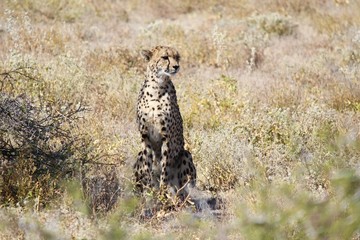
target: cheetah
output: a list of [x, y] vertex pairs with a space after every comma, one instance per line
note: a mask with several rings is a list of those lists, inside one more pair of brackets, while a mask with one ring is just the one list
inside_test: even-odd
[[145, 188], [158, 188], [161, 190], [169, 191], [173, 195], [183, 198], [189, 194], [189, 187], [194, 187], [196, 182], [196, 170], [190, 152], [184, 149], [183, 123], [178, 104], [175, 88], [171, 80], [171, 76], [174, 76], [179, 70], [180, 55], [174, 48], [163, 46], [157, 46], [150, 50], [142, 50], [140, 55], [148, 62], [145, 81], [142, 85], [137, 102], [137, 119], [138, 129], [141, 134], [141, 139], [143, 150], [139, 152], [134, 168], [134, 173], [137, 189], [143, 192]]

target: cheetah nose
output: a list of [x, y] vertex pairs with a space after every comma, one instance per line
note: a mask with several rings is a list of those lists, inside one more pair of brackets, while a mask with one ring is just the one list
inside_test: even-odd
[[179, 68], [179, 65], [176, 65], [172, 67], [175, 69], [176, 72]]

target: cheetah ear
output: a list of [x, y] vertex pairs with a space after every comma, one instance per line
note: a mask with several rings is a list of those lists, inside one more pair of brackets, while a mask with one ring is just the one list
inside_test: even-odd
[[141, 50], [141, 51], [140, 53], [143, 58], [147, 61], [148, 61], [150, 60], [152, 56], [152, 52], [149, 50]]

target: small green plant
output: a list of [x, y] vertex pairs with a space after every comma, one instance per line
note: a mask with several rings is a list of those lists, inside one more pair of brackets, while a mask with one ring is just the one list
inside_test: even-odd
[[270, 35], [283, 36], [289, 35], [293, 33], [295, 28], [295, 24], [293, 24], [290, 17], [287, 17], [282, 15], [278, 13], [269, 13], [271, 14], [261, 15], [255, 16], [250, 19], [250, 22], [252, 22], [261, 30], [265, 33]]

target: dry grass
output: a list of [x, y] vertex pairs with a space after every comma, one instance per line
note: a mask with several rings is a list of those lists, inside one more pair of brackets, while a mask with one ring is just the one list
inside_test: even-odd
[[[83, 149], [75, 149], [69, 156], [73, 159], [88, 159], [86, 167], [74, 169], [74, 174], [64, 179], [55, 179], [56, 186], [49, 187], [45, 184], [50, 175], [33, 178], [35, 156], [25, 156], [17, 164], [18, 175], [7, 175], [7, 179], [22, 176], [16, 182], [20, 193], [19, 200], [0, 198], [0, 239], [189, 239], [358, 239], [360, 235], [359, 175], [360, 139], [360, 4], [354, 0], [303, 1], [297, 0], [257, 1], [114, 1], [56, 0], [48, 1], [32, 0], [20, 1], [6, 0], [0, 2], [0, 75], [23, 67], [29, 69], [32, 80], [18, 74], [14, 79], [1, 79], [1, 94], [11, 92], [13, 97], [24, 97], [40, 110], [43, 102], [61, 111], [61, 105], [84, 103], [90, 110], [80, 114], [81, 119], [60, 126], [74, 138], [83, 137]], [[184, 123], [186, 145], [193, 155], [198, 174], [197, 190], [193, 194], [199, 205], [211, 196], [220, 201], [224, 209], [217, 211], [203, 206], [202, 211], [195, 211], [195, 207], [184, 207], [169, 211], [159, 211], [149, 219], [143, 219], [144, 202], [132, 193], [131, 168], [140, 147], [140, 141], [135, 122], [135, 108], [138, 90], [144, 78], [145, 64], [139, 56], [139, 50], [155, 45], [168, 45], [176, 47], [182, 55], [181, 71], [174, 79]], [[4, 185], [4, 177], [0, 177], [0, 192], [10, 191], [12, 184]], [[0, 171], [5, 170], [4, 151], [0, 148]], [[44, 191], [50, 192], [44, 199]], [[1, 129], [1, 140], [5, 136]]]

